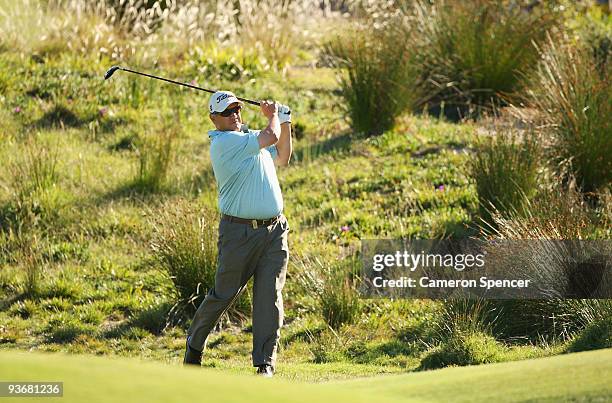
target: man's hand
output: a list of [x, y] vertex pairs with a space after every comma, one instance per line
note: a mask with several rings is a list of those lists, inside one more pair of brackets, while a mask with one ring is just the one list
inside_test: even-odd
[[260, 148], [264, 148], [277, 143], [281, 133], [281, 128], [278, 115], [278, 105], [273, 101], [261, 101], [260, 105], [262, 112], [269, 120], [267, 127], [261, 131], [258, 136], [258, 140]]
[[280, 104], [278, 107], [278, 111], [280, 124], [287, 123], [291, 123], [291, 110], [288, 106]]
[[278, 105], [276, 102], [267, 100], [265, 101], [261, 101], [260, 104], [261, 109], [263, 114], [269, 119], [270, 119], [276, 114], [278, 114]]

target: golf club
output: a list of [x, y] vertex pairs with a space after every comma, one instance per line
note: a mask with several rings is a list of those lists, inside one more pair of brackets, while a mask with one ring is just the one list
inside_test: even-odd
[[[203, 91], [210, 93], [215, 93], [216, 91], [206, 89], [196, 86], [185, 83], [183, 83], [168, 79], [144, 73], [132, 70], [118, 66], [113, 66], [105, 73], [104, 78], [105, 80], [109, 79], [115, 72], [115, 71], [120, 70], [152, 78], [183, 86], [198, 90]], [[235, 97], [242, 101], [253, 105], [260, 106], [259, 102], [239, 97]]]

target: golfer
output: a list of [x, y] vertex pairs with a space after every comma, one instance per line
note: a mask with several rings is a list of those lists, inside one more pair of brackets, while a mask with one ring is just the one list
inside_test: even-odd
[[210, 290], [196, 312], [188, 332], [184, 364], [200, 365], [207, 338], [221, 316], [230, 306], [244, 288], [250, 278], [254, 276], [252, 321], [253, 343], [252, 359], [258, 374], [268, 377], [273, 376], [279, 337], [284, 315], [281, 291], [285, 282], [289, 251], [287, 239], [289, 228], [287, 220], [283, 214], [283, 200], [274, 165], [287, 166], [292, 153], [291, 126], [291, 113], [288, 107], [271, 101], [262, 101], [260, 105], [261, 111], [268, 121], [267, 127], [260, 131], [242, 130], [241, 103], [230, 91], [218, 91], [211, 96], [209, 103], [210, 118], [217, 130], [209, 131], [211, 160], [218, 188], [218, 201], [222, 217], [219, 225], [218, 260], [214, 287]]

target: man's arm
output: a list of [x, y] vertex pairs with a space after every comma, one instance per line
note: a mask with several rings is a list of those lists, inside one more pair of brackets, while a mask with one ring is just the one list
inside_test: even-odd
[[278, 107], [276, 103], [271, 101], [261, 101], [260, 105], [262, 112], [269, 120], [267, 127], [260, 132], [258, 136], [259, 148], [264, 148], [276, 144], [279, 140], [281, 133], [281, 128], [278, 115]]
[[281, 132], [280, 137], [276, 145], [277, 150], [278, 154], [275, 161], [277, 165], [282, 166], [288, 166], [292, 153], [291, 123], [292, 122], [286, 122], [281, 124]]

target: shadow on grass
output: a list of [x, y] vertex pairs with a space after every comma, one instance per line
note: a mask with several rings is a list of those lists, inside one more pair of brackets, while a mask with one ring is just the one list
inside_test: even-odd
[[124, 337], [133, 338], [138, 338], [144, 333], [141, 331], [155, 335], [160, 335], [166, 326], [168, 314], [172, 306], [168, 301], [163, 303], [149, 307], [144, 310], [137, 312], [129, 319], [102, 332], [100, 337], [107, 338], [120, 338]]
[[83, 335], [90, 336], [94, 334], [94, 328], [91, 326], [87, 326], [77, 323], [69, 323], [60, 326], [51, 330], [50, 334], [45, 338], [47, 342], [51, 343], [64, 344], [70, 343], [76, 340], [79, 336]]
[[130, 200], [145, 203], [162, 195], [171, 196], [180, 193], [180, 190], [168, 185], [164, 185], [152, 184], [149, 182], [138, 180], [132, 180], [101, 196], [97, 199], [95, 204], [99, 206], [116, 201], [123, 200]]
[[293, 154], [295, 161], [302, 163], [302, 162], [306, 163], [325, 155], [332, 154], [343, 153], [350, 150], [352, 141], [357, 138], [352, 132], [347, 132], [319, 142], [310, 143], [299, 147], [295, 149]]
[[319, 338], [326, 329], [327, 328], [321, 325], [310, 329], [302, 329], [285, 337], [282, 337], [281, 341], [284, 345], [288, 345], [292, 343], [297, 341], [301, 341], [310, 342], [314, 338]]
[[60, 128], [69, 127], [76, 128], [88, 123], [92, 119], [82, 119], [64, 105], [59, 104], [54, 106], [51, 110], [47, 111], [41, 118], [34, 122], [34, 127], [41, 129]]
[[352, 361], [356, 363], [366, 364], [381, 360], [391, 360], [397, 357], [404, 356], [416, 356], [422, 351], [413, 343], [407, 343], [400, 340], [391, 340], [373, 347], [369, 347], [362, 343], [358, 343], [354, 344], [348, 348], [345, 354]]
[[8, 310], [10, 306], [17, 302], [23, 301], [29, 297], [26, 293], [20, 293], [18, 294], [12, 295], [2, 299], [0, 299], [0, 312]]

